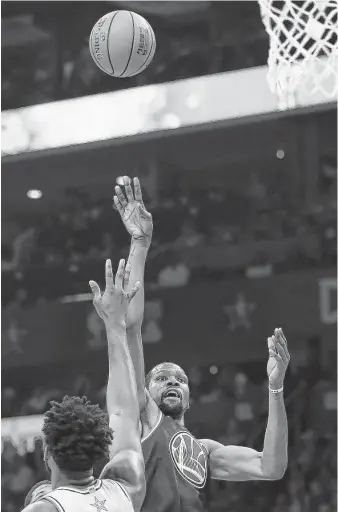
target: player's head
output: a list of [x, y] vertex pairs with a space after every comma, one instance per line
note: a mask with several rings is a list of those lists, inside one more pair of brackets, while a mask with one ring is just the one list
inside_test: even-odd
[[42, 431], [44, 435], [44, 459], [53, 476], [61, 472], [65, 474], [70, 473], [74, 480], [74, 473], [80, 474], [91, 472], [96, 461], [106, 456], [114, 435], [109, 426], [108, 415], [97, 405], [91, 404], [86, 397], [71, 397], [65, 396], [60, 403], [52, 401], [50, 410], [46, 412]]
[[44, 496], [48, 494], [52, 491], [52, 486], [50, 481], [46, 480], [37, 483], [30, 489], [26, 496], [24, 504], [24, 507], [28, 507], [27, 506], [34, 503], [39, 500]]
[[173, 363], [165, 362], [156, 366], [150, 371], [146, 377], [146, 386], [151, 396], [165, 415], [170, 416], [175, 419], [180, 419], [189, 407], [189, 390], [188, 379], [186, 374], [181, 367]]

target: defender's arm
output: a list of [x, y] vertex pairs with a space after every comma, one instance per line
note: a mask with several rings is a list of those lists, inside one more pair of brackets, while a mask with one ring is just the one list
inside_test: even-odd
[[107, 406], [110, 425], [114, 435], [111, 451], [111, 460], [102, 471], [101, 477], [119, 481], [126, 489], [136, 511], [140, 510], [145, 494], [145, 486], [144, 465], [139, 432], [139, 411], [134, 370], [127, 344], [125, 319], [130, 299], [136, 292], [139, 287], [135, 286], [129, 296], [123, 291], [124, 273], [124, 260], [120, 261], [115, 283], [113, 277], [111, 261], [107, 259], [106, 268], [106, 288], [102, 298], [98, 285], [91, 280], [90, 284], [94, 294], [94, 305], [99, 315], [104, 321], [107, 335], [108, 347], [109, 374], [107, 388]]

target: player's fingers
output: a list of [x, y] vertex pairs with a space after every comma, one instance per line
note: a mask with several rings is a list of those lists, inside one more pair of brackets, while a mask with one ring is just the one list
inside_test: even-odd
[[123, 259], [122, 258], [119, 262], [119, 264], [118, 269], [116, 274], [115, 285], [117, 289], [122, 290], [125, 271], [125, 260]]
[[287, 340], [283, 331], [282, 328], [278, 328], [278, 331], [280, 335], [283, 339], [286, 345], [287, 345]]
[[94, 303], [98, 301], [101, 297], [101, 293], [99, 285], [94, 281], [90, 280], [92, 281], [89, 281], [89, 285], [92, 291], [93, 295], [93, 299]]
[[268, 337], [267, 340], [269, 355], [271, 355], [272, 356], [276, 351], [275, 345], [274, 345], [272, 337]]
[[271, 349], [269, 351], [269, 357], [272, 357], [277, 358], [278, 354], [277, 352]]
[[290, 357], [287, 344], [285, 337], [282, 336], [282, 331], [279, 327], [278, 329], [275, 329], [275, 336], [277, 341], [282, 347], [287, 358], [290, 359]]
[[106, 259], [105, 270], [106, 290], [112, 291], [114, 288], [114, 279], [112, 267], [112, 264], [110, 259]]
[[134, 197], [131, 185], [131, 180], [128, 176], [124, 176], [124, 181], [125, 191], [127, 198], [129, 202], [134, 201]]
[[268, 347], [269, 351], [272, 350], [274, 350], [275, 349], [274, 344], [272, 338], [273, 337], [268, 337], [267, 340]]
[[272, 339], [274, 347], [274, 350], [278, 355], [281, 359], [281, 363], [282, 362], [286, 365], [288, 365], [288, 360], [284, 350], [283, 347], [279, 341], [279, 339], [274, 335], [273, 334]]
[[274, 358], [277, 361], [281, 363], [284, 363], [282, 358], [278, 353], [278, 352], [272, 349], [269, 349], [269, 356]]
[[140, 204], [139, 206], [139, 210], [142, 218], [150, 220], [151, 218], [152, 220], [152, 215], [146, 210], [143, 204]]
[[116, 208], [120, 214], [121, 215], [123, 214], [124, 210], [124, 209], [119, 200], [117, 196], [115, 194], [113, 199], [114, 201], [114, 203]]
[[139, 179], [136, 176], [133, 180], [134, 186], [134, 191], [135, 199], [143, 205], [142, 191]]
[[124, 278], [124, 287], [126, 288], [128, 286], [130, 277], [131, 269], [131, 263], [128, 258], [128, 261], [125, 267]]
[[278, 341], [276, 346], [278, 354], [280, 355], [285, 365], [288, 365], [289, 359], [282, 346]]
[[139, 281], [137, 281], [134, 285], [132, 289], [128, 295], [127, 296], [129, 302], [131, 301], [139, 290], [141, 286], [141, 282]]
[[121, 188], [122, 187], [117, 186], [115, 186], [115, 192], [118, 198], [120, 203], [121, 203], [122, 207], [126, 207], [127, 205], [128, 204], [124, 194]]

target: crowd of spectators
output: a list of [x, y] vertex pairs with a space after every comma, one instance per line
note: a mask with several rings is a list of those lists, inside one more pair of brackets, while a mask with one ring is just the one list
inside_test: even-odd
[[[263, 512], [333, 512], [336, 508], [336, 394], [335, 371], [321, 370], [315, 360], [305, 368], [292, 362], [285, 384], [285, 391], [289, 425], [289, 465], [285, 478], [279, 482], [248, 483], [212, 482], [209, 494], [210, 511], [247, 512], [254, 509]], [[217, 367], [194, 366], [188, 369], [192, 396], [191, 406], [186, 417], [188, 427], [199, 437], [210, 437], [226, 444], [248, 445], [260, 450], [263, 442], [268, 408], [267, 383], [265, 379], [265, 362], [242, 365], [229, 365]], [[41, 454], [41, 442], [37, 441], [33, 452], [19, 452], [9, 439], [3, 439], [2, 462], [2, 512], [18, 512], [28, 490], [36, 481], [47, 478]], [[89, 396], [94, 401], [105, 407], [105, 386], [101, 387], [102, 381], [83, 374], [74, 380], [63, 373], [55, 390], [42, 387], [30, 391], [23, 402], [13, 388], [7, 387], [2, 390], [3, 416], [41, 414], [48, 409], [50, 400], [60, 398], [65, 392]]]
[[[155, 229], [148, 261], [146, 279], [149, 285], [164, 287], [184, 286], [192, 280], [237, 273], [249, 277], [270, 275], [274, 272], [283, 272], [300, 268], [334, 266], [336, 259], [336, 196], [328, 199], [327, 194], [322, 194], [317, 203], [306, 211], [292, 206], [286, 193], [277, 185], [270, 186], [253, 172], [246, 188], [226, 189], [212, 186], [207, 190], [177, 191], [158, 198], [157, 207], [151, 207]], [[115, 261], [129, 253], [129, 239], [117, 213], [112, 209], [112, 200], [93, 201], [89, 194], [77, 189], [69, 191], [68, 208], [56, 214], [45, 215], [21, 232], [10, 243], [2, 245], [3, 304], [14, 302], [23, 305], [41, 299], [53, 299], [68, 295], [86, 292], [88, 279], [95, 275], [100, 275], [103, 260], [110, 256]], [[330, 191], [336, 182], [336, 175], [330, 180]]]

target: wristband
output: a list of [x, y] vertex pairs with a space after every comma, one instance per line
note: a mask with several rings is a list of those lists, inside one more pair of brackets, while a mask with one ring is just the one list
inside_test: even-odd
[[269, 392], [272, 394], [277, 394], [283, 392], [283, 387], [280, 388], [275, 390], [270, 388], [270, 385], [269, 387]]

